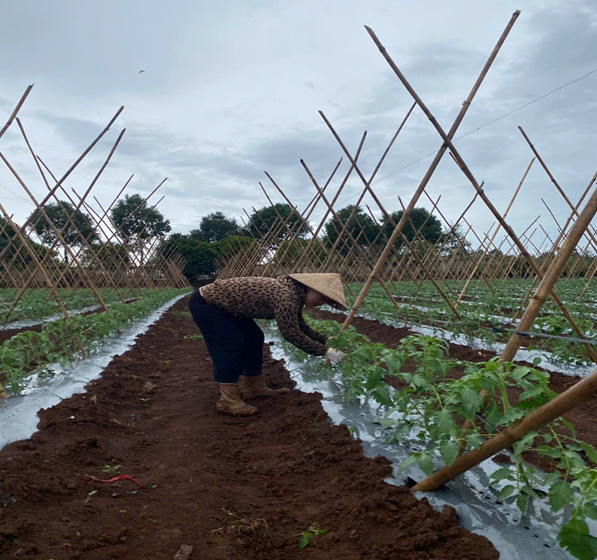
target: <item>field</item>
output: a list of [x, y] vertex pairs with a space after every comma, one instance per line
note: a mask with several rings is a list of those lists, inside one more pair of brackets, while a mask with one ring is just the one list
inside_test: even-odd
[[[93, 560], [153, 558], [181, 560], [367, 559], [384, 560], [597, 559], [597, 228], [597, 173], [580, 182], [581, 161], [547, 162], [520, 125], [515, 132], [529, 159], [506, 135], [493, 144], [487, 130], [461, 143], [461, 139], [593, 74], [574, 80], [496, 118], [486, 95], [475, 101], [493, 117], [469, 132], [457, 131], [520, 14], [514, 11], [462, 105], [440, 94], [441, 119], [454, 112], [454, 124], [445, 131], [370, 27], [365, 30], [389, 66], [372, 84], [398, 79], [405, 88], [405, 106], [373, 107], [351, 124], [334, 101], [334, 118], [349, 137], [344, 142], [321, 110], [323, 132], [311, 126], [312, 135], [332, 133], [334, 150], [318, 137], [316, 143], [247, 144], [246, 156], [213, 142], [203, 154], [193, 138], [140, 128], [116, 165], [111, 160], [127, 130], [114, 127], [124, 109], [122, 105], [100, 131], [104, 107], [83, 119], [53, 117], [52, 126], [64, 123], [69, 155], [81, 139], [80, 155], [61, 177], [55, 176], [34, 149], [17, 115], [34, 87], [29, 85], [0, 130], [4, 170], [0, 187], [21, 201], [15, 209], [0, 209], [0, 557], [45, 560]], [[260, 413], [246, 417], [217, 414], [227, 392], [214, 384], [211, 355], [187, 308], [192, 288], [214, 281], [246, 277], [269, 279], [235, 284], [238, 291], [216, 303], [232, 314], [245, 307], [265, 332], [264, 371], [270, 386], [290, 391], [253, 401]], [[231, 201], [254, 204], [245, 179], [229, 184], [230, 173], [255, 173], [260, 155], [291, 183], [285, 191], [268, 171], [258, 184], [268, 206], [228, 217], [216, 205], [231, 209]], [[425, 125], [438, 135], [436, 149], [408, 164], [396, 155], [406, 125], [408, 146]], [[152, 198], [167, 180], [148, 186], [168, 166], [175, 177], [166, 189], [179, 198], [173, 224], [156, 208], [164, 198]], [[296, 155], [309, 179], [298, 180], [283, 163], [292, 144], [315, 156], [314, 172]], [[116, 178], [126, 165], [141, 163], [145, 140], [160, 137], [159, 149], [125, 195], [135, 173]], [[299, 329], [319, 356], [308, 356], [283, 338], [271, 316], [291, 326], [285, 336], [300, 346]], [[186, 184], [181, 172], [207, 172], [205, 185]], [[479, 140], [474, 172], [458, 151], [470, 152], [473, 139]], [[304, 276], [276, 283], [270, 279], [295, 274], [321, 274], [312, 286]], [[253, 373], [247, 351], [231, 373]], [[541, 118], [562, 141], [558, 118]], [[368, 125], [354, 153], [356, 125]], [[331, 154], [327, 179], [319, 156]], [[34, 105], [25, 116], [53, 114]], [[566, 192], [549, 169], [551, 165], [569, 186]], [[185, 149], [168, 144], [177, 136]], [[218, 165], [202, 165], [218, 155]], [[215, 106], [213, 115], [229, 114]]]
[[[438, 512], [412, 495], [407, 488], [387, 485], [382, 480], [392, 472], [389, 460], [364, 458], [361, 445], [345, 427], [329, 425], [317, 395], [294, 391], [288, 395], [254, 402], [263, 412], [255, 418], [229, 418], [213, 414], [217, 391], [211, 380], [211, 368], [203, 342], [195, 340], [197, 329], [188, 315], [185, 298], [137, 340], [133, 349], [115, 358], [102, 375], [88, 386], [88, 390], [40, 413], [39, 431], [28, 440], [12, 443], [0, 451], [3, 511], [0, 550], [3, 557], [90, 559], [147, 557], [172, 558], [183, 544], [193, 546], [193, 558], [216, 559], [251, 558], [399, 558], [494, 559], [499, 555], [488, 541], [459, 527], [453, 508]], [[282, 363], [266, 358], [266, 372], [273, 387], [294, 385]], [[142, 487], [129, 480], [101, 483], [121, 474], [133, 477]], [[299, 548], [306, 532], [309, 545]], [[322, 535], [310, 530], [316, 523]]]

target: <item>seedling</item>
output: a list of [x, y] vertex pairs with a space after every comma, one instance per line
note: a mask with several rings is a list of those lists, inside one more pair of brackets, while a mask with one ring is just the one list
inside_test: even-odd
[[97, 490], [93, 490], [88, 493], [86, 499], [85, 498], [84, 504], [87, 505], [89, 504], [92, 496], [96, 494], [97, 494], [98, 491]]
[[317, 521], [309, 526], [308, 530], [299, 533], [294, 536], [300, 536], [301, 540], [299, 544], [299, 548], [302, 549], [308, 546], [311, 539], [315, 537], [326, 533], [328, 529], [320, 529]]
[[203, 336], [198, 334], [194, 334], [196, 335], [185, 335], [184, 337], [185, 339], [194, 340], [203, 340]]
[[101, 467], [102, 472], [109, 474], [115, 474], [120, 470], [121, 466], [122, 465], [117, 465], [113, 466], [109, 465], [105, 465]]

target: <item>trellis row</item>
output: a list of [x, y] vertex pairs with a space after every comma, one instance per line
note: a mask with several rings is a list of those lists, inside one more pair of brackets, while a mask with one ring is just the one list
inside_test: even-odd
[[[110, 312], [102, 296], [106, 290], [114, 290], [121, 302], [126, 301], [121, 290], [127, 288], [137, 298], [145, 288], [183, 287], [189, 284], [182, 273], [185, 264], [184, 259], [173, 251], [163, 252], [161, 248], [165, 237], [146, 242], [139, 238], [135, 244], [126, 244], [120, 233], [123, 226], [141, 206], [145, 205], [165, 180], [160, 183], [140, 205], [127, 216], [119, 228], [109, 219], [109, 212], [130, 182], [132, 175], [106, 210], [96, 198], [94, 199], [102, 211], [101, 215], [92, 208], [87, 200], [111, 159], [124, 134], [124, 128], [119, 134], [104, 162], [82, 196], [73, 190], [75, 199], [63, 188], [63, 183], [111, 127], [122, 111], [122, 106], [108, 124], [61, 178], [57, 179], [33, 148], [17, 115], [32, 87], [29, 86], [1, 132], [0, 137], [16, 121], [24, 141], [34, 161], [48, 192], [43, 201], [38, 201], [6, 156], [0, 152], [0, 158], [29, 197], [37, 211], [34, 224], [31, 215], [20, 227], [15, 223], [5, 207], [0, 204], [0, 211], [6, 222], [2, 232], [12, 234], [8, 244], [0, 252], [0, 287], [17, 289], [17, 294], [3, 312], [3, 322], [7, 321], [28, 289], [45, 286], [61, 312], [66, 319], [69, 315], [63, 300], [68, 301], [77, 289], [82, 287], [91, 291], [101, 309]], [[55, 240], [44, 248], [43, 255], [34, 249], [28, 230], [42, 222], [53, 232]], [[89, 225], [98, 241], [92, 245], [76, 226], [72, 218], [80, 210], [86, 211], [90, 220]], [[67, 223], [59, 230], [45, 213], [44, 206], [52, 200], [62, 209]], [[79, 248], [75, 249], [72, 242], [67, 243], [63, 237], [66, 231], [74, 231]], [[69, 296], [58, 297], [58, 288], [70, 288]], [[73, 206], [73, 214], [69, 213], [60, 200], [66, 200]], [[59, 260], [61, 250], [65, 256], [64, 263]], [[55, 185], [51, 187], [46, 174], [50, 176]], [[110, 251], [115, 245], [122, 249]]]
[[[258, 255], [248, 249], [225, 262], [227, 276], [268, 274], [304, 271], [340, 271], [346, 283], [365, 282], [342, 328], [348, 328], [374, 282], [380, 283], [395, 306], [396, 298], [389, 294], [388, 286], [398, 286], [401, 281], [414, 281], [417, 285], [415, 297], [426, 281], [430, 281], [455, 315], [474, 281], [481, 281], [492, 291], [492, 281], [506, 280], [516, 287], [511, 276], [530, 280], [530, 286], [521, 297], [521, 303], [511, 320], [516, 320], [521, 309], [529, 304], [516, 328], [529, 331], [547, 297], [552, 299], [580, 340], [585, 337], [553, 287], [567, 264], [570, 275], [585, 276], [585, 283], [578, 295], [582, 298], [597, 273], [597, 234], [590, 224], [597, 208], [597, 192], [593, 193], [581, 211], [582, 203], [595, 183], [596, 173], [575, 206], [554, 178], [525, 131], [519, 128], [533, 154], [505, 212], [499, 213], [453, 144], [453, 139], [482, 82], [519, 15], [516, 10], [503, 32], [449, 131], [445, 132], [391, 58], [373, 31], [367, 27], [368, 33], [392, 69], [414, 100], [396, 135], [400, 131], [417, 104], [441, 136], [442, 144], [397, 224], [393, 223], [371, 187], [372, 181], [394, 142], [393, 138], [368, 181], [359, 169], [358, 158], [366, 135], [353, 158], [323, 112], [322, 118], [349, 160], [350, 168], [336, 195], [329, 202], [305, 162], [300, 161], [317, 191], [316, 203], [322, 200], [326, 207], [323, 217], [312, 231], [306, 246], [299, 242], [298, 228], [291, 231], [275, 247], [284, 246], [284, 256], [292, 254], [292, 259], [281, 258], [270, 243], [276, 238], [271, 233], [261, 237], [262, 249]], [[506, 219], [536, 159], [572, 211], [562, 226], [544, 202], [558, 229], [558, 236], [553, 240], [536, 217], [520, 235], [516, 235]], [[445, 468], [416, 486], [416, 490], [433, 490], [511, 442], [524, 436], [526, 432], [575, 405], [575, 399], [584, 398], [597, 387], [596, 373], [585, 382], [578, 384], [519, 424], [516, 430], [497, 436], [482, 446], [481, 452], [471, 452], [457, 459], [457, 464]], [[452, 227], [442, 212], [438, 201], [434, 203], [426, 188], [446, 150], [474, 188], [473, 198]], [[420, 228], [409, 242], [402, 233], [404, 226], [410, 223], [410, 214], [424, 193], [448, 230], [436, 245], [425, 242]], [[390, 236], [382, 226], [375, 241], [366, 247], [360, 241], [363, 229], [354, 237], [348, 228], [367, 193], [383, 214], [382, 225], [390, 224], [393, 230]], [[335, 207], [340, 193], [353, 171], [360, 178], [364, 187], [348, 219], [339, 221]], [[497, 221], [486, 233], [478, 234], [465, 216], [479, 198]], [[331, 215], [333, 224], [340, 223], [342, 227], [331, 247], [327, 247], [317, 238]], [[500, 357], [503, 362], [513, 360], [522, 338], [514, 333]], [[447, 251], [454, 234], [463, 224], [466, 228], [457, 241], [457, 250]], [[477, 251], [467, 250], [466, 239], [470, 236], [476, 240]], [[597, 357], [590, 345], [585, 344], [586, 353], [596, 363]], [[572, 254], [583, 237], [587, 241], [577, 255]], [[456, 293], [449, 281], [464, 282]], [[396, 248], [397, 239], [402, 239], [403, 247]], [[375, 214], [366, 206], [376, 224]], [[285, 200], [290, 204], [287, 196], [278, 188]], [[284, 226], [277, 224], [278, 235]]]

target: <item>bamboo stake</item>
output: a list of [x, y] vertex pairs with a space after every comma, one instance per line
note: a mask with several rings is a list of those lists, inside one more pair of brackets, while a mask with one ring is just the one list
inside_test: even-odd
[[[85, 150], [67, 171], [57, 184], [43, 200], [40, 204], [42, 207], [46, 204], [53, 194], [58, 188], [74, 170], [85, 157], [109, 130], [111, 126], [116, 120], [125, 107], [121, 106], [120, 108], [108, 124], [89, 146]], [[6, 247], [0, 251], [0, 261], [5, 254], [6, 254], [12, 243], [18, 236], [15, 235]], [[24, 234], [28, 225], [31, 223], [29, 217], [20, 228], [21, 233]], [[125, 130], [124, 128], [119, 138], [121, 137]]]
[[32, 89], [34, 84], [30, 84], [26, 89], [12, 113], [7, 121], [0, 131], [0, 139], [11, 125]]
[[[504, 431], [487, 442], [478, 450], [473, 450], [456, 460], [451, 466], [443, 468], [412, 488], [413, 491], [431, 491], [437, 489], [464, 472], [525, 435], [528, 431], [544, 425], [576, 405], [579, 398], [587, 396], [597, 388], [597, 377], [596, 372], [529, 415], [517, 425]], [[517, 326], [518, 331], [528, 331], [531, 327], [565, 266], [569, 257], [576, 247], [584, 232], [597, 212], [597, 189], [579, 216], [557, 256], [543, 278], [528, 307]], [[512, 334], [500, 357], [500, 361], [509, 363], [513, 359], [523, 339], [522, 335]]]
[[[395, 228], [385, 248], [355, 302], [354, 308], [360, 307], [378, 272], [391, 250], [406, 222], [406, 219], [414, 207], [442, 158], [464, 117], [473, 99], [520, 12], [515, 11], [493, 50], [463, 105], [448, 134], [443, 137], [444, 142], [438, 151], [428, 170], [410, 201], [401, 219]], [[419, 106], [433, 123], [435, 126], [435, 119], [405, 79], [371, 29], [366, 26], [366, 29], [387, 61], [409, 91]], [[354, 318], [356, 312], [353, 308], [349, 313], [341, 329], [346, 330]]]

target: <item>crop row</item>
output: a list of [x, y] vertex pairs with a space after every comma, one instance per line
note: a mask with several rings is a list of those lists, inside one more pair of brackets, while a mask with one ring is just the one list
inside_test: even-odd
[[[373, 286], [360, 309], [373, 316], [380, 315], [391, 315], [404, 325], [413, 324], [420, 324], [446, 330], [456, 335], [462, 334], [480, 339], [487, 344], [506, 341], [515, 327], [508, 317], [504, 317], [501, 313], [494, 314], [496, 306], [485, 304], [491, 294], [486, 290], [484, 294], [477, 285], [477, 300], [466, 302], [458, 308], [459, 320], [444, 301], [436, 301], [437, 294], [428, 293], [428, 299], [422, 301], [420, 305], [412, 303], [404, 291], [404, 301], [397, 297], [399, 309], [394, 306], [380, 286]], [[530, 338], [529, 347], [550, 352], [554, 361], [570, 364], [585, 364], [589, 361], [583, 345], [573, 342], [557, 340]], [[548, 311], [536, 319], [532, 331], [537, 333], [568, 337], [576, 337], [575, 332], [561, 312], [552, 312]], [[583, 304], [578, 306], [569, 306], [575, 322], [585, 336], [590, 339], [597, 339], [597, 328], [594, 314]], [[414, 284], [403, 284], [402, 288], [412, 288]], [[513, 301], [507, 301], [504, 305], [513, 306]], [[352, 306], [352, 299], [348, 298], [348, 305]], [[577, 281], [569, 280], [567, 286]]]
[[[60, 310], [49, 289], [37, 289], [27, 290], [14, 309], [8, 314], [17, 295], [17, 290], [0, 290], [0, 325], [23, 320], [39, 320], [60, 314]], [[90, 289], [58, 289], [57, 294], [68, 311], [80, 310], [92, 306], [98, 306], [98, 300]], [[106, 305], [121, 302], [120, 296], [112, 287], [100, 290], [100, 294]], [[125, 300], [141, 297], [151, 292], [153, 290], [147, 289], [133, 291], [129, 289], [123, 289], [119, 292]]]
[[128, 304], [116, 303], [111, 306], [109, 312], [96, 313], [87, 316], [74, 315], [67, 319], [61, 319], [45, 323], [40, 332], [24, 331], [5, 341], [0, 348], [0, 378], [11, 391], [18, 391], [24, 378], [30, 374], [33, 369], [53, 362], [67, 363], [87, 352], [92, 351], [101, 339], [116, 332], [129, 322], [146, 315], [178, 295], [187, 292], [188, 288], [183, 289], [170, 289], [150, 290], [143, 298]]
[[[549, 374], [533, 368], [498, 362], [496, 358], [484, 363], [462, 362], [449, 357], [449, 346], [445, 341], [427, 336], [410, 336], [402, 339], [397, 348], [393, 350], [372, 342], [353, 328], [341, 332], [339, 323], [308, 320], [314, 327], [328, 336], [330, 346], [348, 352], [340, 366], [320, 365], [321, 376], [339, 375], [347, 399], [362, 398], [378, 403], [384, 412], [379, 426], [388, 434], [386, 442], [417, 441], [423, 450], [412, 454], [401, 466], [401, 471], [415, 462], [429, 476], [439, 460], [450, 466], [457, 457], [471, 449], [478, 449], [487, 437], [511, 426], [523, 417], [552, 399], [556, 395], [548, 388]], [[493, 473], [491, 483], [496, 497], [508, 503], [515, 503], [523, 514], [533, 501], [547, 502], [554, 512], [560, 512], [565, 518], [558, 535], [560, 545], [577, 558], [584, 560], [597, 559], [597, 539], [590, 535], [586, 519], [597, 519], [597, 449], [577, 437], [575, 427], [563, 419], [558, 419], [539, 431], [530, 432], [512, 446], [513, 468], [503, 467]], [[536, 469], [522, 458], [529, 453], [550, 458], [554, 466], [551, 473]], [[286, 343], [285, 349], [301, 358], [307, 357]]]

